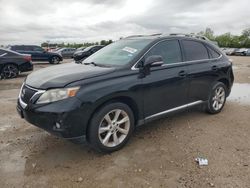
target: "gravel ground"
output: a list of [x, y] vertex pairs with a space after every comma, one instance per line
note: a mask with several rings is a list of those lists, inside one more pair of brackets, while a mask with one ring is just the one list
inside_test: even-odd
[[[250, 57], [231, 57], [234, 61], [235, 84], [232, 93], [227, 102], [223, 111], [216, 115], [209, 115], [198, 109], [192, 109], [174, 116], [156, 121], [142, 127], [136, 131], [125, 148], [117, 152], [107, 155], [94, 152], [86, 144], [76, 145], [66, 140], [53, 136], [38, 128], [31, 125], [20, 118], [16, 111], [16, 101], [21, 84], [28, 73], [21, 74], [18, 78], [9, 80], [0, 80], [0, 155], [0, 187], [59, 187], [157, 187], [234, 187], [250, 187], [250, 122]], [[206, 157], [209, 162], [208, 166], [199, 167], [195, 161], [195, 157]], [[44, 63], [35, 63], [35, 70], [49, 66], [57, 66]], [[70, 59], [62, 63], [70, 62]]]

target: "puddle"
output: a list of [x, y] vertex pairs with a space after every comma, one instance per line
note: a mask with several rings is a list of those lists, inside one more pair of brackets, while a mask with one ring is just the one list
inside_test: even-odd
[[237, 83], [236, 82], [233, 86], [230, 96], [228, 97], [228, 101], [236, 102], [244, 105], [250, 105], [250, 84], [246, 83], [241, 84]]

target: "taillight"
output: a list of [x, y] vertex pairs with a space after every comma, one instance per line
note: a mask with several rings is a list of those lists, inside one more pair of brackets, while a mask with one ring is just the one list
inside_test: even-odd
[[31, 61], [31, 56], [24, 56], [24, 60], [29, 61]]

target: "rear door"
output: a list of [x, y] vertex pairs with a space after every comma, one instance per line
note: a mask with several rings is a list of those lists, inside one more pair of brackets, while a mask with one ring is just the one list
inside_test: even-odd
[[48, 55], [47, 54], [44, 50], [44, 49], [38, 46], [32, 46], [28, 47], [30, 48], [32, 55], [32, 59], [35, 60], [46, 60], [48, 59]]
[[213, 82], [217, 77], [217, 72], [216, 74], [217, 69], [212, 62], [214, 60], [210, 58], [209, 52], [207, 47], [206, 46], [206, 45], [199, 41], [188, 39], [183, 39], [182, 41], [181, 39], [182, 48], [184, 52], [184, 59], [185, 61], [188, 65], [188, 75], [189, 83], [188, 98], [188, 102], [190, 103], [198, 101], [206, 101], [208, 98], [210, 91], [211, 85]]
[[154, 55], [158, 55], [162, 56], [164, 61], [164, 65], [157, 67], [152, 67], [150, 75], [147, 75], [143, 80], [143, 88], [144, 110], [144, 115], [147, 121], [148, 120], [164, 114], [169, 110], [172, 110], [183, 105], [187, 104], [187, 97], [188, 81], [186, 77], [187, 73], [187, 67], [182, 61], [182, 56], [180, 46], [178, 40], [166, 40], [158, 43], [144, 56], [144, 60], [148, 57]]

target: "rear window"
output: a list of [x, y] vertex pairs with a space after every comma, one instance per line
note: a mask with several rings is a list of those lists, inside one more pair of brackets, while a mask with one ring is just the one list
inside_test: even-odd
[[207, 48], [201, 43], [196, 41], [187, 40], [183, 40], [182, 42], [185, 54], [186, 60], [187, 61], [191, 61], [200, 60], [209, 59]]

